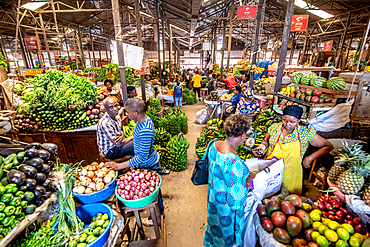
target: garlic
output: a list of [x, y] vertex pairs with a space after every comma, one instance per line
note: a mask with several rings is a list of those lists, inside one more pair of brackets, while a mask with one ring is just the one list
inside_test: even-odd
[[107, 175], [103, 178], [103, 182], [106, 184], [109, 184], [113, 179], [113, 177], [108, 174], [109, 175]]
[[102, 162], [98, 165], [98, 169], [102, 168], [103, 167], [105, 163], [103, 162]]
[[81, 174], [83, 175], [81, 176], [86, 176], [88, 171], [86, 169], [82, 169]]
[[89, 194], [93, 193], [93, 190], [90, 188], [86, 188], [84, 192], [84, 194]]
[[96, 190], [96, 183], [93, 182], [89, 184], [88, 187], [89, 188], [93, 189], [91, 190]]
[[100, 190], [104, 189], [105, 185], [103, 182], [100, 182], [96, 183], [96, 191], [100, 191]]

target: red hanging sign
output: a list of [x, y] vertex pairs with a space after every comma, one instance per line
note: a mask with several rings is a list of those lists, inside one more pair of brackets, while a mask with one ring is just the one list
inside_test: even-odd
[[291, 30], [289, 31], [306, 31], [308, 23], [309, 15], [293, 15], [291, 27]]
[[323, 51], [331, 51], [332, 50], [333, 40], [331, 40], [326, 42], [325, 41]]
[[39, 49], [40, 45], [39, 46], [39, 41], [37, 37], [38, 36], [27, 36], [24, 38], [27, 49]]
[[249, 6], [242, 6], [238, 7], [238, 19], [254, 19], [256, 18], [257, 10], [258, 5], [253, 5]]

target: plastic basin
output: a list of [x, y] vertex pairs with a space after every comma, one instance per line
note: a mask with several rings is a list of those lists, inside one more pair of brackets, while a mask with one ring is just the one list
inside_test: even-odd
[[89, 204], [103, 201], [108, 198], [114, 193], [115, 187], [115, 182], [118, 176], [118, 172], [116, 170], [116, 175], [112, 181], [108, 184], [106, 188], [100, 191], [95, 192], [90, 194], [80, 194], [72, 193], [74, 197], [78, 198], [83, 204]]
[[161, 186], [162, 182], [162, 180], [159, 174], [157, 174], [160, 179], [160, 182], [158, 186], [154, 191], [153, 193], [146, 197], [136, 200], [127, 200], [122, 198], [117, 192], [117, 185], [115, 189], [115, 194], [118, 199], [123, 202], [126, 207], [133, 208], [141, 208], [146, 206], [153, 202], [158, 196], [159, 190]]
[[[76, 209], [76, 214], [81, 220], [84, 224], [84, 230], [88, 228], [91, 222], [93, 217], [99, 213], [103, 214], [107, 213], [109, 217], [109, 224], [108, 226], [102, 234], [93, 242], [88, 245], [85, 246], [88, 247], [101, 247], [105, 244], [109, 237], [110, 233], [110, 229], [113, 223], [113, 217], [114, 217], [112, 209], [107, 205], [103, 203], [93, 203], [95, 204], [90, 204], [81, 206], [77, 208]], [[55, 230], [56, 233], [57, 231], [58, 223], [56, 223], [53, 227]]]

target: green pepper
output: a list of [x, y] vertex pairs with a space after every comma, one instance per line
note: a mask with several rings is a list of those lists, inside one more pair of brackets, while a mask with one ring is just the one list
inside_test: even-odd
[[20, 205], [22, 208], [23, 209], [27, 208], [28, 204], [28, 202], [26, 201], [21, 201], [21, 204]]
[[17, 191], [15, 195], [17, 197], [21, 199], [25, 198], [24, 197], [24, 192], [22, 191]]
[[0, 221], [1, 221], [6, 217], [5, 213], [0, 213]]
[[10, 226], [5, 228], [4, 227], [3, 234], [5, 236], [12, 230]]
[[4, 209], [4, 213], [8, 216], [12, 215], [12, 213], [13, 215], [16, 209], [14, 206], [8, 206]]
[[1, 202], [0, 203], [0, 212], [1, 212], [5, 209], [6, 205], [5, 203]]
[[5, 188], [1, 183], [0, 185], [0, 193], [1, 195], [5, 193]]
[[25, 213], [23, 212], [21, 212], [21, 213], [18, 217], [18, 218], [21, 222], [25, 217]]
[[0, 225], [0, 234], [4, 233], [3, 232], [3, 227], [4, 226]]
[[15, 197], [10, 201], [9, 205], [11, 206], [15, 206], [16, 207], [20, 205], [21, 203], [21, 199], [17, 197]]
[[3, 196], [2, 194], [0, 201], [6, 203], [10, 202], [14, 197], [12, 194], [4, 194]]
[[18, 216], [19, 215], [22, 213], [22, 208], [23, 207], [19, 206], [18, 207], [17, 206], [14, 214]]
[[5, 217], [7, 218], [4, 218], [1, 222], [4, 227], [6, 227], [10, 226], [10, 224], [12, 220], [10, 217]]
[[11, 163], [9, 164], [5, 164], [3, 167], [4, 170], [11, 170], [13, 166], [13, 164]]
[[9, 193], [14, 194], [18, 191], [18, 188], [17, 187], [12, 185], [13, 184], [9, 184], [5, 186], [5, 193]]

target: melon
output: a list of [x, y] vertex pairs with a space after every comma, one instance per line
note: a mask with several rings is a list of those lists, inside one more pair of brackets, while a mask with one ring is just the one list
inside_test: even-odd
[[310, 85], [310, 82], [311, 78], [307, 76], [303, 76], [301, 79], [300, 84], [305, 85]]
[[311, 72], [307, 74], [308, 77], [312, 79], [313, 78], [317, 77], [319, 75], [315, 74], [317, 73]]
[[298, 84], [299, 84], [301, 79], [303, 76], [303, 74], [301, 73], [297, 73], [293, 75], [292, 78], [293, 83]]
[[346, 85], [345, 80], [342, 78], [338, 77], [334, 77], [330, 79], [327, 82], [327, 87], [332, 90], [336, 90], [340, 91], [344, 90], [344, 89]]
[[310, 82], [310, 85], [314, 87], [318, 87], [323, 88], [326, 83], [327, 80], [325, 78], [321, 77], [314, 77], [316, 78], [312, 78]]

